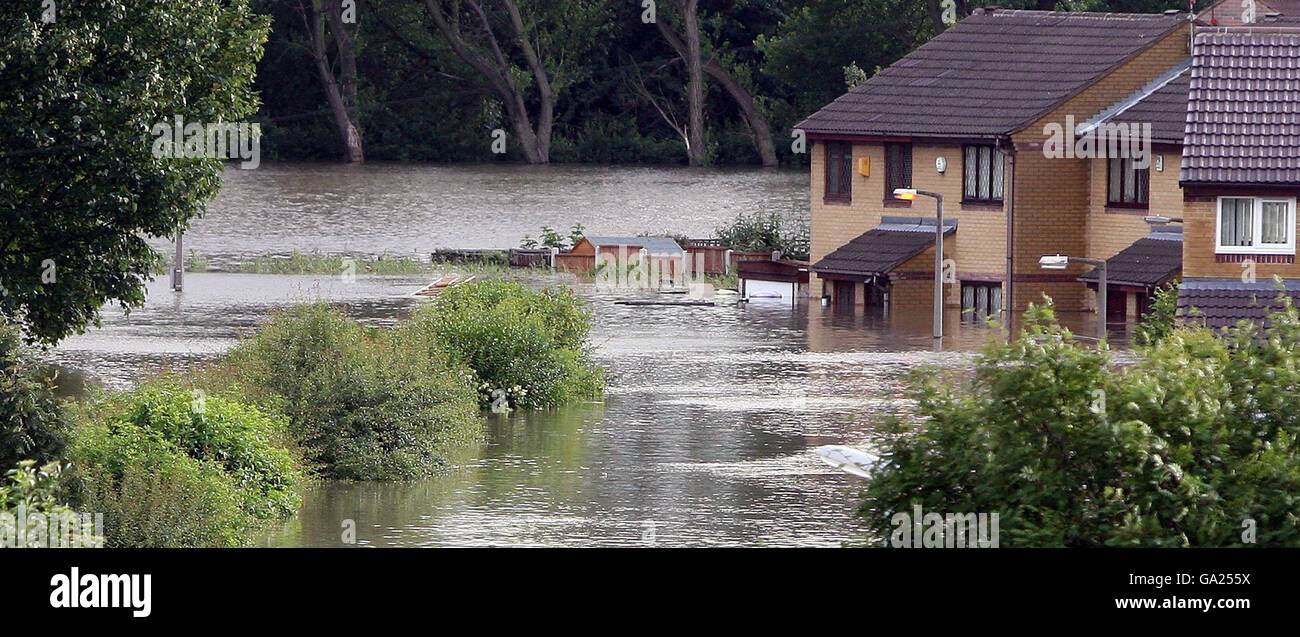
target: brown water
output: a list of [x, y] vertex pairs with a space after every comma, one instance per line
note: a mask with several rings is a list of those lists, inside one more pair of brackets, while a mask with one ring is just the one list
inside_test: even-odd
[[[615, 300], [647, 293], [599, 291], [570, 277], [545, 274], [530, 279], [533, 284], [573, 283], [596, 313], [592, 335], [599, 362], [611, 371], [605, 401], [488, 418], [486, 442], [465, 452], [451, 473], [412, 484], [326, 483], [309, 489], [300, 515], [264, 540], [272, 546], [341, 546], [341, 525], [354, 520], [360, 545], [379, 546], [649, 546], [835, 546], [859, 536], [851, 517], [857, 480], [822, 465], [810, 451], [821, 444], [861, 444], [878, 418], [901, 409], [902, 378], [908, 370], [928, 364], [963, 365], [968, 351], [988, 339], [988, 329], [964, 325], [951, 314], [945, 354], [931, 351], [928, 314], [894, 320], [834, 315], [818, 306], [791, 308], [778, 302], [706, 307], [638, 307], [613, 304]], [[270, 251], [420, 252], [438, 245], [465, 247], [507, 246], [544, 223], [560, 228], [577, 219], [594, 231], [622, 234], [665, 229], [699, 235], [741, 210], [765, 209], [806, 216], [807, 174], [637, 168], [298, 166], [232, 172], [218, 202], [187, 238], [189, 247], [208, 254], [258, 254]], [[127, 316], [108, 308], [102, 328], [68, 340], [51, 354], [80, 381], [124, 388], [151, 371], [215, 358], [277, 307], [321, 298], [339, 304], [368, 324], [390, 324], [406, 315], [416, 301], [409, 295], [435, 276], [356, 277], [207, 274], [189, 274], [184, 294], [171, 293], [164, 280], [150, 285], [146, 307]]]
[[226, 185], [203, 218], [195, 220], [186, 237], [186, 249], [218, 257], [233, 253], [346, 252], [365, 254], [427, 254], [434, 248], [515, 248], [526, 234], [536, 238], [544, 224], [566, 234], [573, 223], [582, 223], [591, 235], [682, 234], [703, 237], [739, 213], [775, 212], [808, 218], [808, 171], [747, 169], [696, 170], [684, 168], [571, 166], [529, 166], [505, 164], [439, 166], [371, 163], [355, 167], [332, 164], [268, 164], [256, 170], [226, 170]]

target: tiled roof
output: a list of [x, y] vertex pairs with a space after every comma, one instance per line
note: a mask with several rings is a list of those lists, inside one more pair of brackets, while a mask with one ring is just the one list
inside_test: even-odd
[[674, 239], [667, 237], [612, 237], [586, 236], [585, 238], [597, 247], [608, 247], [627, 246], [631, 249], [636, 248], [644, 248], [652, 255], [677, 255], [685, 253], [683, 249]]
[[[1107, 279], [1109, 284], [1157, 287], [1178, 276], [1182, 266], [1182, 228], [1175, 226], [1155, 227], [1152, 232], [1107, 260]], [[1078, 278], [1082, 282], [1096, 283], [1099, 277], [1096, 268]]]
[[809, 133], [933, 137], [995, 137], [1019, 130], [1187, 21], [1187, 14], [1111, 14], [977, 9], [974, 13], [795, 126]]
[[1253, 283], [1246, 283], [1232, 278], [1185, 278], [1180, 285], [1178, 304], [1179, 312], [1187, 322], [1214, 328], [1231, 326], [1244, 319], [1253, 321], [1262, 326], [1266, 324], [1266, 317], [1282, 308], [1278, 300], [1282, 294], [1289, 295], [1295, 302], [1300, 302], [1300, 280], [1286, 279], [1279, 283], [1272, 279]]
[[1241, 184], [1300, 184], [1300, 99], [1300, 32], [1258, 31], [1215, 32], [1200, 30], [1196, 35], [1191, 73], [1181, 177], [1181, 182]]
[[[879, 226], [853, 239], [814, 264], [811, 270], [820, 274], [866, 277], [887, 274], [935, 243], [935, 218], [884, 217]], [[945, 237], [956, 231], [957, 221], [953, 219], [944, 219]]]
[[1182, 144], [1186, 119], [1191, 58], [1171, 69], [1137, 91], [1112, 105], [1077, 128], [1080, 134], [1101, 123], [1143, 124], [1151, 123], [1152, 142]]

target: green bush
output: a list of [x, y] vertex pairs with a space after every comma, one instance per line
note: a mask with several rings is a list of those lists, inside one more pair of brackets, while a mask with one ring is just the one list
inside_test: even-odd
[[183, 388], [174, 380], [164, 380], [142, 386], [132, 393], [110, 397], [109, 428], [125, 423], [156, 432], [187, 455], [198, 460], [214, 462], [232, 476], [240, 492], [243, 509], [255, 518], [266, 519], [291, 517], [301, 505], [298, 489], [303, 479], [291, 452], [276, 444], [287, 424], [279, 418], [264, 414], [257, 408], [218, 396], [208, 396], [201, 390]]
[[1177, 318], [1177, 303], [1179, 292], [1179, 285], [1175, 283], [1156, 289], [1150, 310], [1144, 314], [1140, 322], [1135, 329], [1134, 342], [1139, 345], [1152, 345], [1158, 342], [1175, 329]]
[[[45, 515], [47, 521], [44, 530], [28, 527], [27, 538], [19, 538], [14, 518], [0, 519], [0, 548], [11, 546], [62, 546], [81, 547], [102, 545], [102, 537], [93, 533], [100, 530], [77, 525], [72, 527], [64, 526], [65, 531], [56, 535], [61, 539], [53, 540], [51, 531], [55, 524], [68, 525], [69, 519], [78, 514], [64, 503], [68, 500], [65, 484], [62, 478], [64, 468], [56, 461], [40, 466], [33, 460], [19, 461], [16, 468], [6, 472], [0, 484], [0, 512], [7, 512], [14, 516], [29, 515], [36, 513]], [[51, 542], [67, 542], [68, 544], [56, 544]]]
[[234, 547], [246, 545], [259, 522], [243, 508], [245, 500], [234, 477], [217, 462], [192, 458], [158, 432], [126, 422], [105, 426], [87, 426], [77, 438], [71, 455], [75, 470], [79, 509], [104, 514], [106, 546], [114, 547], [168, 548], [177, 547]]
[[780, 251], [785, 259], [808, 260], [810, 252], [810, 230], [807, 222], [791, 224], [778, 213], [755, 213], [750, 215], [740, 214], [729, 224], [715, 230], [715, 237], [721, 240], [722, 244], [736, 250], [759, 252]]
[[916, 401], [916, 419], [889, 423], [879, 441], [884, 460], [868, 484], [859, 514], [877, 537], [886, 537], [893, 529], [890, 512], [909, 511], [918, 504], [930, 512], [1000, 514], [1001, 546], [1250, 546], [1249, 530], [1259, 545], [1300, 546], [1300, 522], [1294, 513], [1300, 500], [1300, 450], [1293, 441], [1300, 430], [1300, 365], [1300, 322], [1293, 308], [1276, 316], [1263, 339], [1255, 326], [1243, 325], [1221, 336], [1197, 328], [1177, 328], [1143, 353], [1138, 365], [1114, 367], [1107, 351], [1080, 344], [1056, 324], [1050, 308], [1030, 308], [1022, 334], [1010, 343], [991, 343], [976, 360], [974, 374], [964, 379], [951, 378], [962, 372], [928, 370], [913, 377], [911, 395]]
[[0, 326], [0, 474], [16, 467], [21, 460], [34, 460], [39, 466], [60, 459], [66, 446], [71, 427], [70, 422], [60, 402], [54, 394], [54, 377], [35, 361], [31, 353], [23, 343], [17, 327]]
[[87, 404], [81, 412], [83, 424], [72, 447], [75, 492], [83, 510], [105, 513], [106, 539], [109, 546], [136, 547], [216, 547], [245, 545], [268, 520], [291, 517], [301, 504], [298, 488], [304, 479], [291, 453], [276, 443], [286, 423], [249, 405], [182, 387], [178, 380], [168, 378], [145, 383], [134, 391], [107, 395]]
[[406, 330], [411, 333], [411, 341], [423, 342], [432, 355], [444, 353], [473, 370], [477, 378], [480, 404], [487, 405], [504, 400], [510, 405], [535, 408], [549, 407], [579, 398], [598, 396], [603, 390], [603, 370], [591, 363], [587, 341], [590, 325], [590, 312], [584, 309], [582, 300], [569, 290], [555, 289], [536, 291], [516, 282], [490, 280], [454, 287], [441, 293], [434, 302], [418, 310]]
[[404, 333], [371, 332], [324, 304], [300, 306], [277, 314], [266, 327], [233, 351], [227, 361], [243, 390], [265, 405], [274, 405], [289, 418], [289, 432], [315, 470], [328, 478], [360, 480], [410, 479], [428, 474], [446, 464], [448, 450], [479, 438], [482, 424], [468, 370], [450, 362], [445, 354], [406, 340]]

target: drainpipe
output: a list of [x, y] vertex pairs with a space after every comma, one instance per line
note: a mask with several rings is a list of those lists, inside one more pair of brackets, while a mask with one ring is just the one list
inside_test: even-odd
[[[1006, 285], [1004, 295], [1004, 325], [1010, 327], [1014, 303], [1014, 233], [1015, 163], [1016, 151], [1012, 142], [1007, 153], [1007, 178], [1004, 184], [1004, 192], [1006, 196], [1006, 216], [1007, 220], [1006, 241], [1006, 268], [1005, 277]], [[1012, 334], [1012, 330], [1008, 329], [1008, 334]]]

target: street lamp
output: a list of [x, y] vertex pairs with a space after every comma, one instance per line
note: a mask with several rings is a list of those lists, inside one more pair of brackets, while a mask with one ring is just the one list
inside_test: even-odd
[[939, 193], [907, 188], [898, 188], [893, 191], [894, 198], [905, 201], [913, 201], [919, 195], [930, 197], [936, 199], [936, 220], [935, 255], [933, 325], [933, 335], [936, 347], [941, 346], [943, 331], [943, 263], [944, 259], [943, 246], [943, 196]]
[[1107, 289], [1107, 269], [1105, 260], [1080, 257], [1072, 257], [1058, 254], [1042, 256], [1039, 261], [1040, 267], [1044, 269], [1061, 270], [1066, 269], [1070, 263], [1078, 263], [1096, 266], [1099, 275], [1098, 296], [1098, 315], [1097, 336], [1099, 348], [1107, 333], [1107, 325], [1106, 316], [1108, 300]]

